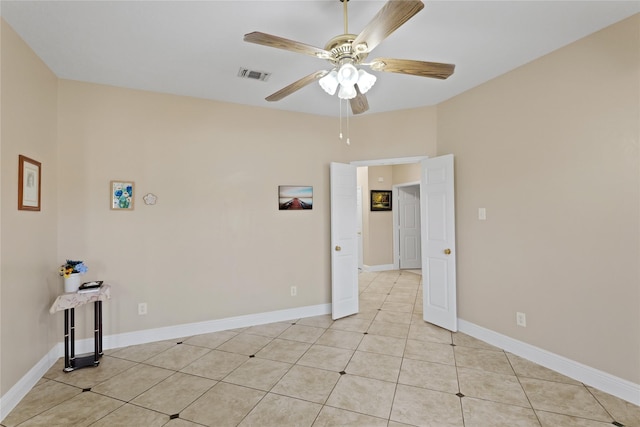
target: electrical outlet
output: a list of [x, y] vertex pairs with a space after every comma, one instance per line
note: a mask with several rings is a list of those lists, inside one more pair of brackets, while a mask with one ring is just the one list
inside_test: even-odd
[[139, 303], [138, 306], [138, 315], [146, 315], [147, 313], [147, 303]]
[[291, 296], [296, 296], [297, 294], [297, 287], [295, 286], [291, 286], [290, 293], [291, 291]]
[[526, 314], [521, 312], [517, 312], [516, 315], [516, 320], [517, 326], [526, 327]]

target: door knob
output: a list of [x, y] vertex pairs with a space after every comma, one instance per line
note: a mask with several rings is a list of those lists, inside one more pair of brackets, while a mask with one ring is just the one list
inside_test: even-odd
[[444, 250], [444, 254], [448, 255], [451, 254], [451, 250], [448, 248]]
[[341, 247], [340, 246], [336, 246], [335, 249], [337, 251], [341, 251]]

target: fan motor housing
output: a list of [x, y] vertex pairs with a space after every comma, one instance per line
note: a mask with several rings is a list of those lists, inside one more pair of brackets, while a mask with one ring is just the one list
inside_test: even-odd
[[351, 34], [342, 34], [331, 39], [326, 45], [324, 50], [331, 52], [331, 57], [327, 59], [335, 65], [345, 59], [349, 59], [353, 61], [353, 63], [358, 64], [362, 62], [367, 57], [368, 53], [367, 52], [357, 53], [353, 47], [353, 41], [356, 39], [357, 35]]

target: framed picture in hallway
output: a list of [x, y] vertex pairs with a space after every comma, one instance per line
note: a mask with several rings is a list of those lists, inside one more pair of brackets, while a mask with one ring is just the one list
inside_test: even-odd
[[392, 211], [392, 192], [387, 190], [371, 190], [371, 204], [370, 211]]
[[112, 210], [134, 210], [134, 183], [131, 181], [111, 181], [110, 186], [110, 201]]
[[279, 210], [311, 210], [313, 207], [313, 186], [278, 186]]
[[18, 210], [41, 211], [41, 163], [22, 155], [19, 155], [18, 198]]

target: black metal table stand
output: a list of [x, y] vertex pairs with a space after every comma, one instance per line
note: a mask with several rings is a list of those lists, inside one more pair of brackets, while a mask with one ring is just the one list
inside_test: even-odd
[[102, 300], [94, 301], [94, 353], [75, 357], [75, 308], [69, 308], [64, 310], [64, 334], [65, 356], [65, 363], [64, 372], [70, 372], [81, 368], [98, 366], [100, 362], [99, 359], [103, 356], [102, 345]]

